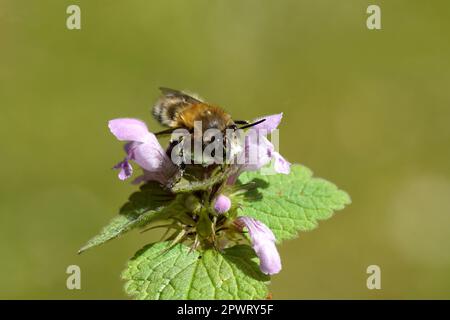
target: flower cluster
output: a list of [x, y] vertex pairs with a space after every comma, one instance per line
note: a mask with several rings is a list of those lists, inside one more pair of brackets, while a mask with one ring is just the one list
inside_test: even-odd
[[[143, 173], [132, 181], [135, 183], [145, 183], [149, 181], [157, 181], [165, 189], [175, 192], [177, 184], [189, 170], [196, 172], [200, 171], [202, 179], [206, 181], [204, 188], [191, 193], [194, 198], [199, 200], [199, 206], [190, 213], [189, 220], [182, 225], [183, 235], [188, 234], [194, 237], [194, 245], [213, 246], [220, 249], [240, 239], [248, 239], [260, 261], [260, 270], [266, 274], [277, 274], [281, 269], [280, 257], [275, 245], [276, 240], [272, 231], [261, 222], [251, 217], [238, 215], [239, 200], [235, 193], [241, 187], [237, 183], [239, 175], [244, 172], [258, 170], [271, 163], [275, 173], [288, 174], [290, 170], [290, 163], [279, 154], [267, 135], [271, 134], [277, 129], [282, 117], [282, 113], [255, 119], [255, 122], [265, 119], [245, 132], [243, 142], [235, 162], [231, 163], [206, 166], [201, 164], [195, 164], [188, 168], [182, 166], [171, 159], [169, 150], [162, 147], [155, 135], [149, 131], [145, 123], [141, 120], [126, 118], [116, 119], [109, 121], [109, 129], [118, 140], [126, 142], [125, 147], [125, 158], [113, 167], [119, 170], [118, 177], [122, 180], [130, 178], [133, 174], [132, 161], [142, 169]], [[206, 233], [202, 230], [214, 230]]]

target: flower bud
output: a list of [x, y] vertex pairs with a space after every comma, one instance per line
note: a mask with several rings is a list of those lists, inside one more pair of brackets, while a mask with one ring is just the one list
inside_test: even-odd
[[214, 205], [214, 209], [217, 213], [222, 214], [228, 212], [231, 207], [231, 202], [230, 198], [222, 194], [220, 194], [216, 199]]

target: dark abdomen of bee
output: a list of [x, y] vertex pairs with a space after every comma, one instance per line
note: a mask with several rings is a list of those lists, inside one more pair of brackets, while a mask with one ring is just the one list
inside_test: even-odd
[[177, 114], [186, 107], [185, 103], [182, 98], [174, 97], [169, 98], [165, 97], [158, 101], [154, 106], [152, 112], [154, 118], [162, 124], [168, 126], [174, 126], [176, 123]]

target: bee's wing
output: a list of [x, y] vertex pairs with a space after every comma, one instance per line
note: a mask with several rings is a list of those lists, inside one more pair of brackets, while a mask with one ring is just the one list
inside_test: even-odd
[[171, 97], [175, 97], [182, 98], [186, 103], [193, 104], [201, 103], [203, 102], [200, 98], [196, 97], [194, 97], [184, 92], [177, 90], [164, 87], [160, 87], [159, 89], [160, 89], [164, 96]]
[[180, 120], [178, 115], [184, 110], [190, 106], [198, 104], [203, 103], [202, 101], [197, 98], [180, 91], [172, 89], [161, 87], [160, 89], [163, 95], [156, 103], [153, 107], [152, 112], [155, 119], [163, 125], [168, 127], [175, 128], [180, 126]]

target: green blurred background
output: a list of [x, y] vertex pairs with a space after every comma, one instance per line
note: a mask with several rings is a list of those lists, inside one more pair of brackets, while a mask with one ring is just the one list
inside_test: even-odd
[[[188, 89], [226, 108], [234, 117], [247, 119], [283, 111], [285, 115], [280, 132], [280, 152], [292, 162], [299, 162], [311, 168], [316, 175], [332, 181], [352, 195], [353, 204], [313, 230], [279, 246], [284, 270], [273, 278], [271, 289], [274, 299], [337, 298], [450, 298], [450, 40], [450, 3], [446, 1], [332, 1], [207, 0], [51, 1], [0, 0], [0, 132], [1, 136], [0, 233], [0, 298], [125, 299], [119, 275], [128, 258], [144, 244], [158, 239], [158, 233], [133, 233], [79, 256], [75, 252], [117, 213], [118, 209], [136, 187], [118, 180], [111, 167], [124, 156], [121, 145], [107, 130], [107, 120], [118, 117], [137, 117], [147, 121], [151, 129], [160, 130], [149, 111], [158, 94], [157, 86]], [[366, 9], [369, 4], [379, 4], [382, 11], [382, 31], [369, 31], [366, 27]], [[72, 264], [80, 265], [82, 273], [82, 290], [66, 290], [66, 267]], [[366, 267], [372, 264], [380, 265], [382, 274], [382, 290], [366, 289]], [[66, 29], [66, 9], [71, 3], [81, 6], [82, 30]]]

